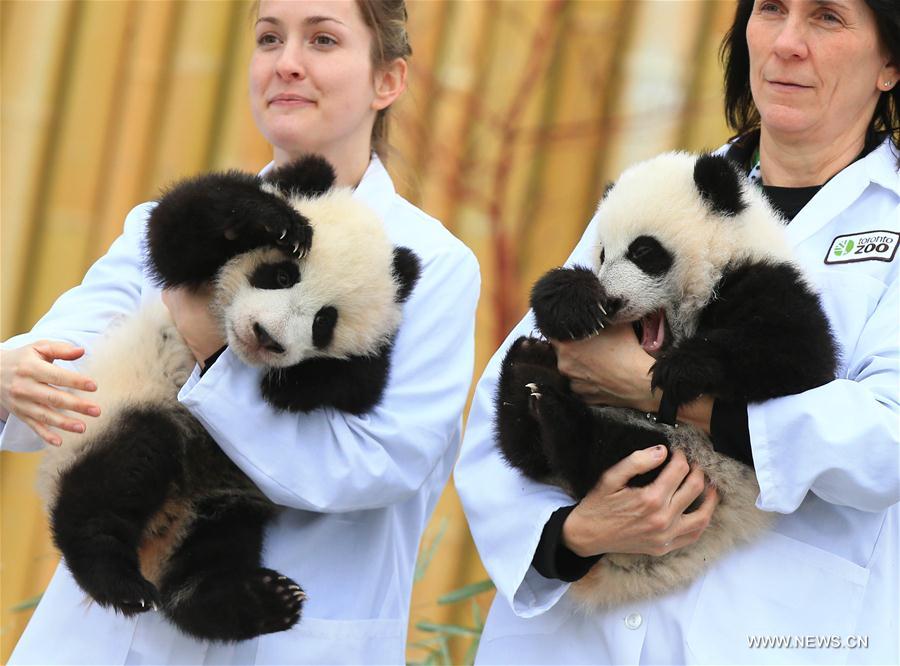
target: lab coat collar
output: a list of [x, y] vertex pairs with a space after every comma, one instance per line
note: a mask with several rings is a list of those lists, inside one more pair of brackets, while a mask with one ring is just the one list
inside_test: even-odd
[[[377, 154], [373, 153], [369, 164], [360, 182], [354, 192], [354, 197], [362, 201], [376, 212], [381, 220], [387, 219], [389, 210], [396, 192], [391, 178]], [[276, 167], [273, 160], [258, 173], [263, 177]]]
[[[786, 228], [786, 233], [791, 245], [795, 246], [811, 236], [832, 220], [836, 213], [846, 209], [863, 194], [870, 184], [874, 183], [900, 195], [900, 171], [897, 167], [897, 155], [889, 137], [882, 144], [863, 158], [850, 165], [837, 174], [822, 187]], [[725, 155], [732, 144], [726, 144], [717, 150], [716, 154]]]
[[812, 236], [833, 219], [837, 213], [848, 209], [865, 191], [873, 183], [900, 195], [900, 174], [897, 169], [896, 158], [891, 142], [889, 138], [867, 156], [851, 164], [831, 178], [800, 212], [788, 226], [786, 231], [790, 244], [795, 246]]

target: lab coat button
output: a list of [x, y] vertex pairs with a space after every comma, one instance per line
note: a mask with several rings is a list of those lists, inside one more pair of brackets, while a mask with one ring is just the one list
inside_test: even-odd
[[637, 629], [641, 626], [642, 622], [642, 616], [638, 613], [632, 613], [627, 615], [624, 621], [626, 627], [633, 630]]

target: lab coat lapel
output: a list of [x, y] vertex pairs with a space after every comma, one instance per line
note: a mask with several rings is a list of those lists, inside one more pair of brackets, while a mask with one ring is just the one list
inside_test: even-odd
[[354, 193], [354, 197], [363, 202], [373, 209], [380, 219], [384, 221], [388, 219], [388, 214], [395, 195], [395, 190], [391, 178], [377, 155], [373, 154], [369, 165]]
[[814, 234], [843, 211], [847, 210], [862, 194], [873, 183], [895, 191], [900, 190], [900, 176], [895, 169], [894, 162], [895, 158], [889, 142], [887, 141], [864, 158], [846, 168], [831, 179], [797, 215], [787, 227], [786, 231], [790, 244], [795, 247]]

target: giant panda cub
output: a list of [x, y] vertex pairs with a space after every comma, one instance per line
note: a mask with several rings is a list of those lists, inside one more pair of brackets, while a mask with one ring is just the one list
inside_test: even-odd
[[[64, 435], [62, 447], [49, 449], [41, 467], [40, 482], [48, 508], [53, 538], [76, 582], [96, 602], [131, 616], [157, 607], [181, 630], [200, 639], [234, 641], [291, 628], [298, 620], [305, 595], [297, 583], [261, 565], [264, 527], [278, 510], [221, 450], [195, 418], [176, 399], [196, 362], [175, 328], [166, 308], [157, 302], [115, 326], [93, 350], [82, 371], [95, 380], [99, 390], [90, 396], [103, 410], [86, 435]], [[206, 175], [179, 183], [162, 196], [148, 218], [146, 250], [149, 266], [161, 286], [197, 288], [212, 284], [214, 309], [230, 348], [244, 363], [261, 369], [261, 396], [278, 410], [305, 412], [325, 406], [360, 415], [378, 405], [388, 379], [391, 348], [401, 320], [401, 308], [419, 278], [419, 259], [410, 249], [393, 247], [375, 213], [352, 197], [351, 189], [334, 187], [334, 169], [323, 159], [310, 155], [262, 178], [237, 172]]]
[[[752, 467], [714, 451], [708, 438], [696, 428], [673, 424], [677, 407], [705, 394], [728, 401], [757, 402], [814, 388], [835, 378], [837, 350], [817, 296], [791, 256], [780, 221], [760, 191], [749, 183], [723, 156], [668, 153], [627, 169], [598, 206], [594, 266], [553, 269], [535, 284], [530, 299], [537, 327], [544, 337], [571, 341], [598, 334], [609, 324], [632, 322], [643, 348], [656, 359], [650, 381], [664, 393], [659, 418], [624, 408], [586, 406], [571, 392], [567, 380], [558, 372], [554, 350], [546, 341], [522, 336], [511, 346], [502, 364], [496, 403], [498, 445], [507, 461], [531, 478], [558, 484], [580, 500], [595, 484], [603, 471], [636, 450], [663, 443], [700, 465], [717, 488], [721, 499], [709, 526], [695, 544], [658, 557], [607, 553], [571, 590], [586, 608], [604, 607], [663, 594], [696, 578], [709, 562], [737, 544], [749, 540], [770, 524], [768, 515], [754, 508], [759, 489]], [[652, 482], [659, 469], [631, 480], [636, 487]]]

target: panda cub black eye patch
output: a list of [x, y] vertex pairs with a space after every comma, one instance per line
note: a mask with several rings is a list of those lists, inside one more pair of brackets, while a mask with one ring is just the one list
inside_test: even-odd
[[628, 246], [627, 258], [647, 274], [653, 276], [659, 276], [664, 274], [670, 269], [673, 262], [673, 257], [656, 239], [650, 236], [639, 236]]
[[316, 348], [321, 349], [325, 348], [331, 343], [338, 317], [338, 312], [333, 306], [324, 306], [318, 311], [314, 319], [313, 326], [313, 343]]
[[249, 278], [250, 285], [258, 289], [286, 289], [295, 285], [300, 279], [300, 273], [299, 266], [293, 261], [286, 260], [281, 262], [273, 263], [265, 263], [257, 267]]

